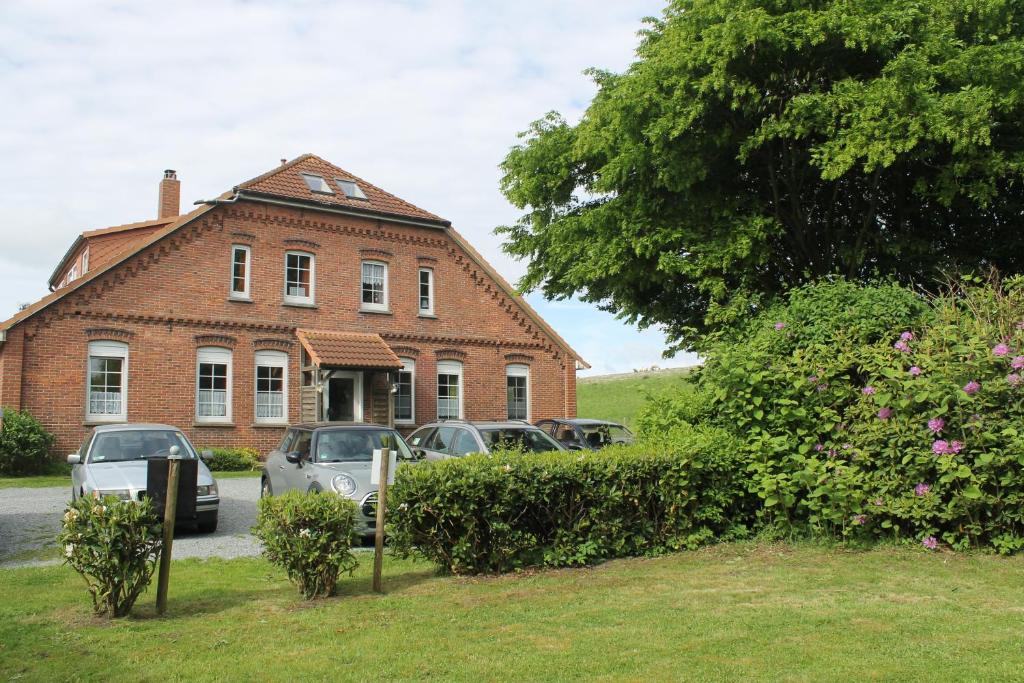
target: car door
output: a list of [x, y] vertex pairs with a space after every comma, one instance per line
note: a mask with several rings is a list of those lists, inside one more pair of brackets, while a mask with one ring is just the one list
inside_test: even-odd
[[298, 431], [289, 428], [278, 447], [268, 455], [265, 466], [265, 470], [270, 481], [272, 491], [276, 493], [283, 493], [286, 489], [286, 485], [284, 471], [288, 465], [285, 456]]
[[450, 449], [450, 453], [452, 457], [462, 457], [474, 453], [479, 453], [484, 452], [471, 431], [463, 428], [457, 428]]
[[407, 442], [416, 457], [418, 458], [426, 454], [425, 446], [436, 430], [436, 428], [427, 426], [419, 429], [414, 432], [408, 437]]
[[560, 424], [551, 436], [565, 447], [570, 449], [577, 450], [586, 448], [581, 440], [578, 432], [572, 424]]
[[307, 475], [310, 463], [313, 432], [306, 430], [297, 430], [297, 433], [290, 447], [289, 451], [300, 456], [298, 463], [284, 462], [284, 468], [285, 490], [296, 490], [305, 492], [308, 487]]
[[450, 448], [455, 435], [455, 427], [443, 426], [438, 428], [434, 434], [429, 437], [421, 448], [423, 449], [427, 460], [442, 460], [451, 457], [450, 452]]
[[81, 493], [84, 486], [85, 476], [85, 462], [88, 455], [88, 452], [94, 433], [90, 432], [86, 437], [82, 445], [78, 451], [79, 459], [79, 463], [72, 466], [72, 471], [71, 475], [72, 483], [72, 500], [75, 500]]

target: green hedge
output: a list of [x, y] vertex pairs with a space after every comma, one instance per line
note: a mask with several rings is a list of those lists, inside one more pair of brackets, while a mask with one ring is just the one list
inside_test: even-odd
[[748, 533], [749, 509], [735, 440], [719, 430], [682, 430], [653, 447], [614, 447], [594, 453], [509, 454], [481, 455], [400, 468], [390, 498], [393, 511], [389, 532], [392, 543], [401, 554], [419, 553], [449, 572], [461, 574], [500, 572], [531, 566], [579, 566], [607, 558], [652, 554], [694, 547], [719, 539], [740, 537]]
[[30, 413], [0, 408], [3, 415], [2, 426], [0, 430], [0, 475], [9, 476], [21, 476], [43, 474], [51, 471], [56, 463], [48, 455], [54, 443], [54, 438]]
[[200, 449], [200, 451], [207, 450], [213, 454], [206, 459], [207, 465], [211, 471], [251, 471], [259, 469], [261, 463], [258, 450], [251, 448], [237, 447], [239, 448], [212, 448]]

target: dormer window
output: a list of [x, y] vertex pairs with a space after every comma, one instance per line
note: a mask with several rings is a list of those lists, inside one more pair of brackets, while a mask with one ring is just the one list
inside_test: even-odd
[[310, 190], [315, 193], [333, 195], [334, 193], [330, 186], [324, 178], [318, 175], [304, 173], [300, 173], [301, 176]]
[[356, 182], [336, 178], [335, 180], [341, 190], [348, 199], [357, 199], [366, 200], [367, 198], [365, 194], [361, 189]]

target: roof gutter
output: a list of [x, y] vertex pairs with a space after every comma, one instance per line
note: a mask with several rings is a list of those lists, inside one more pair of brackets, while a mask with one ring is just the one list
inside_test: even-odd
[[311, 210], [362, 218], [372, 218], [377, 217], [385, 219], [391, 222], [436, 229], [449, 227], [450, 223], [446, 221], [430, 222], [413, 219], [385, 212], [371, 211], [360, 211], [290, 200], [280, 199], [259, 194], [255, 194], [236, 189], [233, 197], [226, 199], [198, 200], [194, 204], [209, 204], [213, 205], [232, 204], [242, 199], [292, 208]]

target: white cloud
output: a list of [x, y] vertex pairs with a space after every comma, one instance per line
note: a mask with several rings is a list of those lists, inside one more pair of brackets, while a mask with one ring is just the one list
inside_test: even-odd
[[[590, 66], [621, 70], [631, 61], [642, 16], [660, 13], [662, 0], [602, 3], [584, 0], [499, 2], [454, 1], [294, 2], [184, 0], [172, 3], [5, 0], [0, 6], [0, 91], [6, 104], [0, 115], [0, 207], [3, 217], [0, 256], [0, 319], [14, 312], [17, 303], [42, 297], [49, 273], [79, 231], [154, 217], [157, 183], [164, 168], [176, 168], [182, 180], [183, 209], [195, 199], [213, 196], [298, 154], [312, 151], [422, 207], [449, 218], [504, 275], [514, 281], [524, 268], [504, 255], [491, 230], [518, 217], [498, 191], [499, 164], [520, 130], [552, 108], [574, 119], [595, 90], [582, 71]], [[656, 332], [637, 333], [599, 316], [602, 337], [609, 328], [644, 339], [637, 356], [659, 355], [664, 342]], [[546, 312], [555, 328], [563, 329], [563, 310], [554, 305]], [[607, 353], [596, 342], [589, 359], [598, 366]]]

